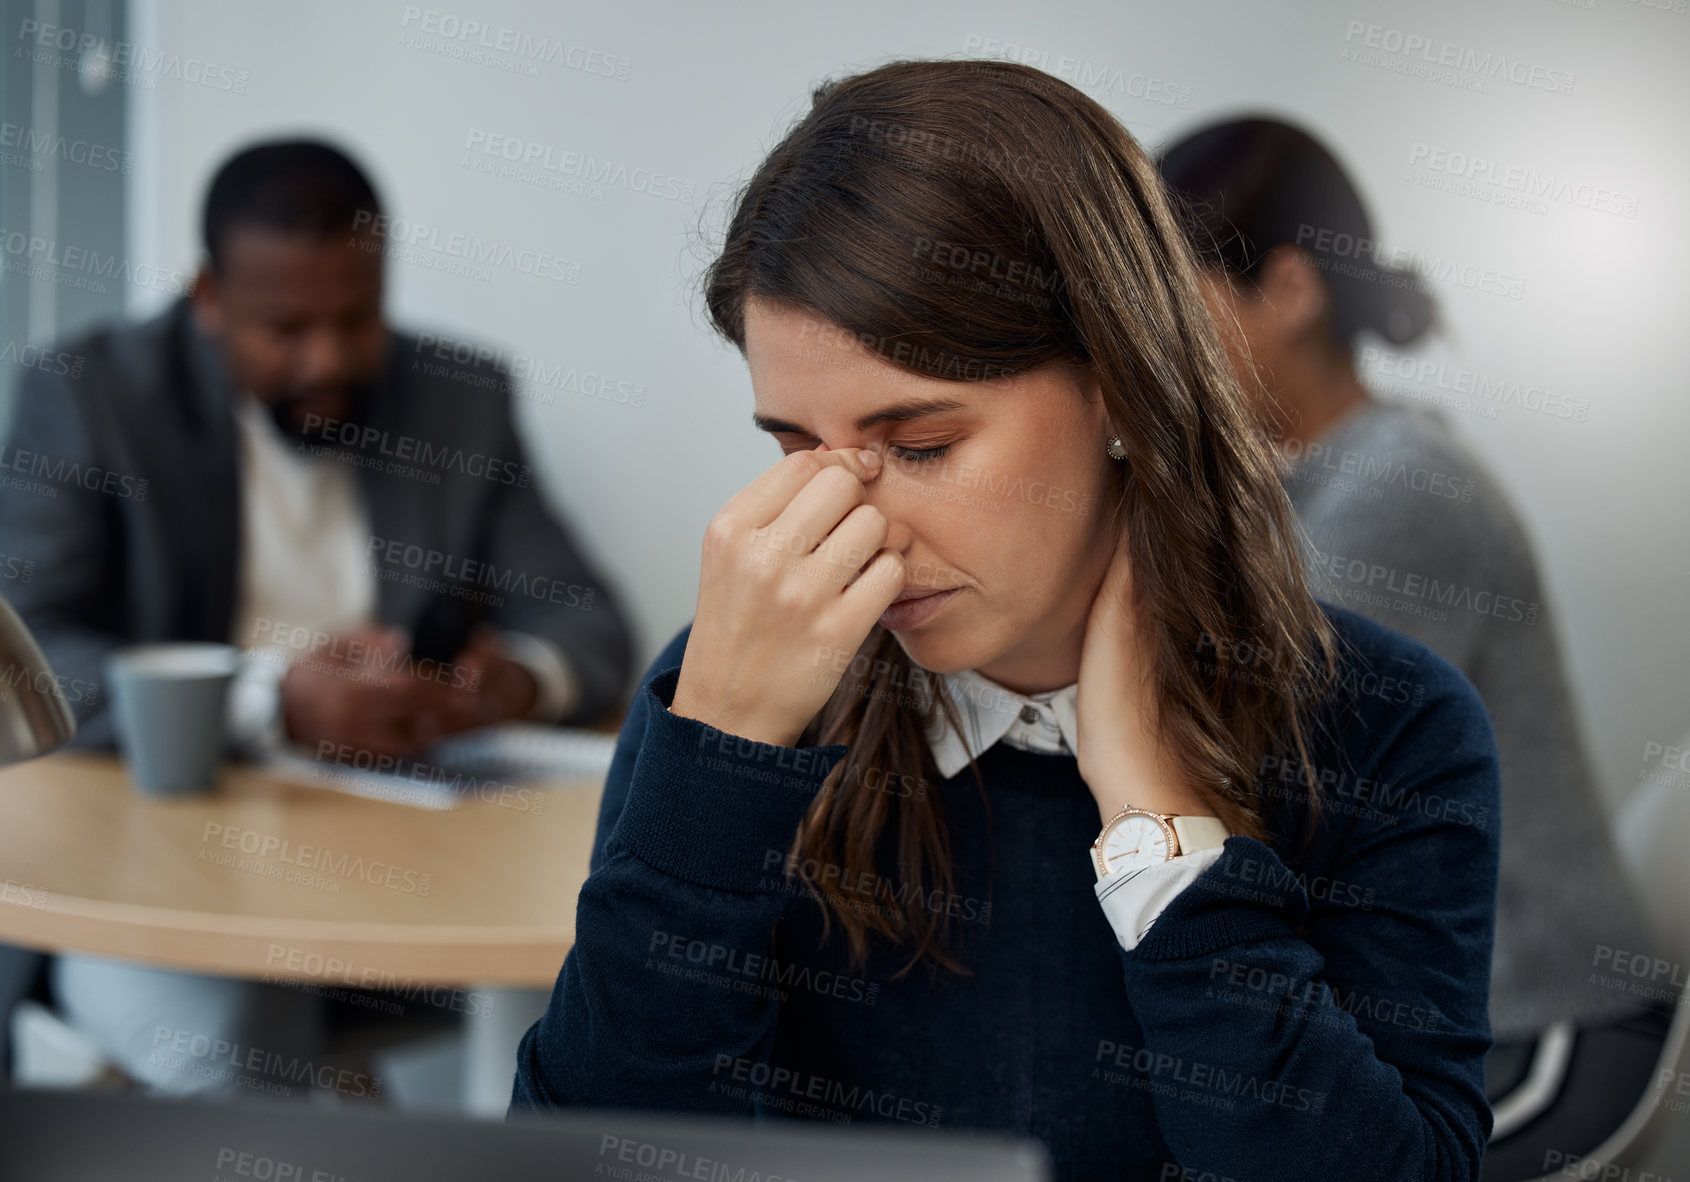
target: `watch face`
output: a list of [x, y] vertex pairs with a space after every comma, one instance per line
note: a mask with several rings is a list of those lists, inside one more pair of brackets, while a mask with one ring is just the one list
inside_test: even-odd
[[1172, 830], [1158, 818], [1145, 813], [1127, 813], [1111, 824], [1099, 844], [1098, 858], [1103, 875], [1111, 875], [1164, 862], [1170, 858]]

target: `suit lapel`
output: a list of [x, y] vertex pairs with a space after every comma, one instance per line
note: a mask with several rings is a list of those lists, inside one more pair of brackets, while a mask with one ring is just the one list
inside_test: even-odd
[[[406, 475], [384, 472], [386, 461], [410, 467], [397, 453], [405, 437], [431, 438], [426, 423], [420, 422], [422, 408], [407, 401], [411, 393], [399, 352], [390, 333], [388, 359], [363, 424], [381, 432], [367, 454], [368, 463], [358, 468], [358, 480], [373, 538], [444, 550], [443, 510], [436, 486]], [[380, 621], [409, 629], [420, 653], [445, 660], [456, 652], [456, 635], [436, 639], [444, 621], [437, 618], [450, 602], [422, 587], [396, 579], [377, 579], [377, 614]], [[454, 634], [462, 629], [447, 626], [446, 631]], [[395, 573], [414, 573], [401, 567]], [[418, 570], [425, 578], [431, 573]]]
[[190, 600], [185, 625], [206, 640], [230, 640], [242, 557], [240, 459], [233, 418], [234, 389], [218, 343], [202, 334], [196, 326], [186, 297], [178, 306], [178, 330], [185, 358], [189, 444], [190, 470], [198, 474], [196, 493], [185, 498], [180, 507], [186, 516], [181, 555], [193, 573], [183, 584]]

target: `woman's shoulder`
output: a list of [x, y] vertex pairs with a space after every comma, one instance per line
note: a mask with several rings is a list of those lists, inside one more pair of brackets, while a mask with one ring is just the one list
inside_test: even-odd
[[[1257, 787], [1265, 806], [1273, 845], [1281, 856], [1305, 868], [1341, 863], [1352, 850], [1372, 847], [1376, 834], [1418, 832], [1464, 842], [1476, 838], [1495, 852], [1500, 811], [1500, 786], [1495, 740], [1483, 701], [1459, 670], [1425, 646], [1353, 611], [1322, 602], [1320, 606], [1337, 634], [1338, 676], [1314, 713], [1310, 747], [1313, 774], [1288, 752], [1265, 757]], [[1319, 791], [1321, 820], [1314, 834], [1309, 831], [1308, 795], [1311, 785]]]
[[[1475, 689], [1461, 671], [1426, 645], [1350, 609], [1322, 600], [1318, 605], [1336, 633], [1339, 693], [1376, 700], [1386, 708], [1423, 705], [1431, 697], [1450, 698], [1483, 714], [1484, 708]], [[1381, 687], [1380, 680], [1389, 678], [1392, 684]], [[1407, 682], [1406, 691], [1396, 682]]]
[[1338, 638], [1337, 675], [1322, 711], [1328, 758], [1347, 767], [1354, 778], [1408, 787], [1437, 781], [1484, 804], [1497, 793], [1496, 745], [1488, 713], [1476, 689], [1461, 671], [1425, 645], [1346, 608], [1320, 603]]

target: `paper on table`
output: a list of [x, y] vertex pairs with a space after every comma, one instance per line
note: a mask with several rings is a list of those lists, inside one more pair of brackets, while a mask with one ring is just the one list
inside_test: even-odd
[[377, 771], [370, 756], [351, 764], [316, 760], [300, 748], [285, 748], [271, 754], [259, 765], [267, 774], [300, 785], [328, 788], [426, 808], [450, 809], [464, 802], [486, 797], [487, 788], [533, 780], [605, 777], [615, 750], [616, 737], [589, 730], [524, 723], [511, 723], [453, 735], [435, 744], [418, 759], [391, 761]]
[[532, 723], [512, 723], [455, 734], [435, 744], [429, 753], [440, 765], [464, 769], [467, 773], [513, 780], [606, 776], [616, 747], [617, 736], [590, 730]]

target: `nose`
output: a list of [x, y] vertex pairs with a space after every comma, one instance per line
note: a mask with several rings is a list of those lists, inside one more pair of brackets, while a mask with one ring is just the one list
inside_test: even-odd
[[306, 334], [301, 354], [299, 379], [302, 385], [337, 384], [347, 379], [351, 366], [352, 353], [349, 340], [333, 325], [317, 325]]
[[888, 525], [887, 539], [883, 544], [884, 548], [907, 555], [915, 537], [909, 519], [909, 493], [903, 489], [896, 473], [889, 475], [886, 470], [888, 461], [882, 453], [880, 468], [874, 476], [863, 484], [865, 502], [880, 510]]

